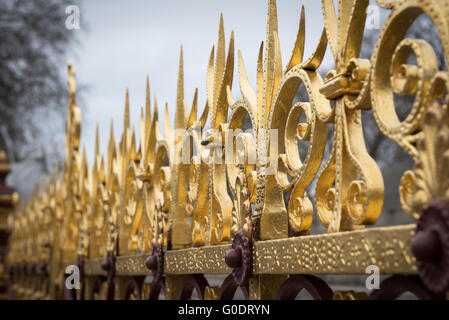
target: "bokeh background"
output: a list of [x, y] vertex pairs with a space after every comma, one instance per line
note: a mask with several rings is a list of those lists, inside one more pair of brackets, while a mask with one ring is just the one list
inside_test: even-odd
[[[144, 0], [97, 0], [93, 1], [71, 0], [36, 0], [30, 1], [0, 0], [0, 149], [6, 151], [13, 168], [7, 182], [16, 188], [25, 200], [44, 174], [52, 175], [55, 163], [61, 165], [64, 156], [65, 124], [67, 109], [67, 72], [66, 61], [71, 61], [75, 69], [78, 89], [77, 101], [83, 112], [81, 144], [87, 149], [88, 161], [93, 162], [96, 124], [100, 130], [100, 151], [105, 154], [110, 124], [113, 120], [115, 137], [120, 137], [122, 132], [125, 91], [129, 87], [132, 124], [138, 129], [140, 108], [145, 102], [146, 75], [150, 78], [151, 95], [158, 98], [160, 115], [167, 101], [173, 120], [180, 49], [183, 45], [184, 62], [185, 99], [190, 106], [195, 88], [199, 88], [199, 107], [205, 106], [206, 70], [211, 48], [217, 41], [220, 12], [223, 14], [227, 43], [232, 29], [235, 33], [235, 47], [242, 51], [250, 82], [255, 86], [257, 57], [260, 44], [265, 38], [267, 5], [265, 0], [233, 0], [221, 1], [199, 0], [170, 0], [166, 1]], [[365, 111], [363, 117], [367, 149], [380, 165], [385, 181], [385, 203], [382, 217], [377, 225], [403, 224], [413, 221], [400, 210], [398, 186], [402, 173], [414, 165], [409, 156], [380, 133], [370, 111]], [[277, 0], [279, 33], [284, 66], [288, 60], [296, 37], [302, 4], [306, 14], [306, 42], [305, 57], [309, 56], [317, 44], [323, 28], [321, 0]], [[446, 66], [435, 28], [427, 16], [421, 16], [408, 31], [409, 36], [428, 40], [434, 47], [443, 70]], [[388, 11], [376, 6], [375, 1], [371, 1], [380, 28], [366, 28], [361, 57], [369, 59]], [[68, 15], [65, 10], [70, 4], [80, 7], [80, 30], [68, 30], [65, 25]], [[411, 98], [396, 97], [398, 104], [397, 112], [403, 120], [412, 104]], [[335, 66], [329, 49], [319, 70], [323, 77]], [[233, 96], [240, 98], [237, 63], [235, 63]], [[325, 232], [315, 218], [314, 232]], [[330, 151], [332, 132], [331, 128], [326, 154]], [[299, 89], [297, 99], [304, 99], [304, 90]], [[313, 198], [314, 188], [313, 184], [308, 190]], [[163, 131], [163, 120], [160, 124]]]

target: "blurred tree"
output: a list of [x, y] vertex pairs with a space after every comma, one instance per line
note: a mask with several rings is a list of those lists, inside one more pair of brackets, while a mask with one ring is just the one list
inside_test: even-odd
[[63, 145], [59, 145], [55, 131], [64, 132], [64, 122], [66, 113], [67, 93], [67, 76], [64, 72], [66, 53], [77, 43], [76, 36], [77, 32], [67, 29], [65, 25], [67, 17], [66, 7], [73, 4], [77, 5], [80, 0], [36, 0], [30, 1], [8, 0], [1, 0], [0, 6], [0, 148], [6, 151], [11, 162], [19, 162], [31, 158], [43, 163], [43, 170], [47, 172], [54, 162], [60, 160], [64, 149]]

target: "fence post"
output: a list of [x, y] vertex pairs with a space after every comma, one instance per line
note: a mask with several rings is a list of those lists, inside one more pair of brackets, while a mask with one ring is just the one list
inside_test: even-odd
[[14, 189], [6, 185], [6, 178], [11, 170], [5, 151], [0, 151], [0, 299], [7, 299], [8, 285], [8, 278], [7, 271], [5, 267], [8, 241], [10, 233], [8, 222], [8, 216], [13, 210], [15, 205], [18, 201], [18, 195]]

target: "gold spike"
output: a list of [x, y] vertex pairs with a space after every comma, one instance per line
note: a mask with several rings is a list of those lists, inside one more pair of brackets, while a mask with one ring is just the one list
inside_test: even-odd
[[151, 123], [150, 132], [146, 143], [145, 156], [144, 163], [146, 164], [147, 162], [154, 163], [155, 159], [155, 148], [158, 137], [157, 132], [158, 129], [157, 124], [158, 119], [157, 102], [156, 98], [155, 96], [154, 103], [154, 113], [153, 118]]
[[[340, 36], [339, 37], [339, 51], [340, 49], [339, 55], [344, 55], [345, 42], [347, 34], [349, 30], [351, 24], [350, 22], [353, 15], [352, 11], [356, 1], [354, 0], [340, 0], [338, 8], [338, 17], [339, 23], [338, 27]], [[367, 3], [370, 1], [366, 1]], [[362, 28], [363, 30], [363, 25]]]
[[243, 59], [242, 55], [240, 50], [239, 49], [238, 54], [239, 76], [241, 92], [243, 97], [249, 102], [250, 106], [253, 110], [256, 110], [257, 106], [257, 99], [256, 94], [250, 84], [248, 78]]
[[153, 124], [151, 125], [155, 126], [156, 141], [159, 141], [163, 139], [163, 136], [161, 132], [159, 127], [158, 112], [158, 106], [156, 96], [154, 99], [154, 109], [153, 120]]
[[185, 129], [187, 114], [186, 116], [186, 111], [184, 105], [184, 83], [183, 60], [183, 49], [181, 45], [179, 64], [178, 80], [177, 91], [176, 109], [175, 116], [175, 129]]
[[198, 88], [196, 88], [195, 91], [193, 100], [192, 105], [192, 110], [191, 110], [189, 118], [187, 128], [191, 127], [195, 124], [197, 117], [198, 99]]
[[201, 129], [204, 129], [205, 125], [206, 122], [208, 117], [209, 111], [209, 105], [206, 101], [206, 104], [202, 114], [200, 118], [199, 122], [201, 126]]
[[263, 57], [264, 43], [262, 40], [259, 50], [257, 66], [257, 91], [258, 117], [259, 121], [262, 121], [263, 99], [263, 88], [264, 74]]
[[84, 143], [83, 145], [83, 149], [82, 153], [81, 166], [82, 176], [85, 177], [87, 176], [87, 171], [88, 173], [87, 166], [87, 156], [86, 147]]
[[265, 120], [269, 111], [271, 99], [272, 94], [273, 90], [275, 67], [275, 41], [274, 36], [278, 29], [277, 9], [275, 0], [269, 0], [268, 7], [267, 32], [266, 36], [265, 57], [264, 75], [265, 93], [264, 102], [263, 104], [265, 108]]
[[151, 126], [151, 130], [150, 135], [148, 141], [147, 148], [145, 153], [147, 157], [147, 162], [154, 163], [154, 157], [157, 139], [158, 139], [157, 132], [158, 128], [156, 123], [153, 119], [153, 125]]
[[214, 105], [217, 105], [218, 100], [221, 87], [225, 70], [225, 64], [226, 62], [225, 57], [226, 53], [225, 48], [225, 37], [224, 28], [223, 15], [220, 13], [219, 31], [217, 48], [215, 66], [214, 90]]
[[299, 24], [298, 31], [295, 43], [291, 56], [290, 60], [286, 68], [285, 73], [287, 73], [290, 69], [299, 64], [303, 61], [304, 50], [305, 44], [305, 10], [303, 5], [301, 8], [300, 20]]
[[[100, 178], [101, 173], [99, 171], [101, 167], [100, 160], [101, 162], [101, 159], [99, 147], [99, 126], [97, 122], [96, 129], [96, 143], [95, 147], [94, 164], [92, 170], [93, 176], [98, 180], [96, 181], [92, 180], [92, 183], [97, 184]], [[91, 186], [94, 188], [96, 188], [96, 185]]]
[[157, 99], [158, 98], [154, 97], [154, 107], [153, 116], [150, 128], [150, 135], [153, 130], [157, 141], [159, 137], [163, 137], [162, 136], [160, 133], [160, 130], [158, 133], [159, 128], [157, 124], [158, 122], [158, 106]]
[[[136, 146], [135, 137], [135, 127], [133, 124], [132, 129], [132, 133], [130, 136], [130, 141], [129, 141], [127, 153], [128, 153], [126, 158], [131, 161], [132, 160], [136, 160], [137, 158]], [[127, 166], [127, 162], [126, 161], [125, 166]]]
[[302, 67], [303, 69], [316, 71], [321, 64], [324, 58], [327, 48], [328, 41], [326, 31], [324, 27], [319, 41], [319, 42], [311, 56], [304, 62], [303, 61]]
[[206, 88], [207, 86], [207, 98], [209, 106], [214, 104], [214, 89], [215, 91], [214, 85], [215, 87], [214, 78], [214, 56], [215, 46], [213, 46], [210, 54], [207, 71]]
[[141, 107], [140, 124], [140, 141], [138, 155], [140, 152], [141, 156], [143, 154], [144, 163], [146, 159], [145, 152], [145, 147], [147, 143], [149, 134], [150, 126], [147, 125], [146, 120], [146, 113], [144, 116], [144, 112], [143, 107]]
[[274, 32], [278, 32], [278, 24], [277, 9], [276, 0], [269, 0], [268, 7], [268, 12], [267, 31], [267, 35], [269, 36]]
[[143, 156], [142, 145], [140, 144], [136, 144], [138, 147], [135, 158], [134, 159], [135, 162], [140, 163], [140, 162], [143, 158]]
[[99, 148], [100, 148], [99, 145], [99, 125], [97, 122], [96, 126], [96, 130], [95, 147], [95, 159], [97, 158], [100, 153]]
[[219, 98], [217, 102], [215, 115], [215, 119], [211, 119], [211, 124], [214, 128], [218, 128], [219, 124], [227, 121], [228, 108], [227, 99], [227, 85], [232, 89], [232, 85], [234, 68], [234, 33], [232, 30], [231, 34], [226, 62], [225, 73], [224, 71], [223, 81], [221, 82]]
[[[145, 130], [145, 134], [144, 138], [145, 144], [141, 144], [142, 148], [146, 145], [146, 140], [147, 142], [149, 138], [149, 134], [151, 127], [151, 121], [152, 123], [151, 116], [151, 100], [150, 89], [149, 78], [147, 75], [146, 99], [145, 114]], [[144, 149], [142, 149], [142, 152], [144, 152]]]
[[127, 131], [125, 130], [130, 128], [130, 122], [129, 97], [129, 91], [127, 87], [126, 92], [125, 102], [124, 119], [124, 123], [123, 132], [125, 132]]
[[183, 129], [187, 128], [188, 123], [189, 119], [189, 110], [186, 102], [184, 99], [183, 103], [184, 109], [184, 115], [186, 116], [185, 119], [184, 124], [185, 122], [185, 128]]
[[147, 75], [146, 82], [146, 94], [145, 113], [145, 117], [146, 115], [145, 121], [148, 125], [150, 122], [151, 113], [150, 88], [149, 78]]
[[367, 11], [369, 4], [369, 0], [362, 1], [350, 0], [342, 0], [340, 3], [340, 15], [343, 11], [347, 16], [347, 25], [343, 25], [345, 20], [341, 19], [340, 22], [340, 28], [345, 30], [342, 34], [340, 52], [342, 58], [339, 58], [337, 63], [340, 69], [344, 70], [350, 59], [359, 57], [360, 52], [363, 39], [363, 31], [365, 27], [365, 23], [367, 16]]
[[67, 62], [68, 74], [69, 77], [68, 82], [69, 102], [69, 108], [73, 108], [76, 104], [76, 88], [75, 75], [75, 71], [73, 67], [71, 62]]
[[168, 108], [168, 103], [166, 103], [165, 106], [165, 113], [164, 126], [165, 136], [167, 140], [171, 140], [172, 138], [172, 129], [170, 121], [169, 113]]
[[266, 114], [268, 115], [272, 107], [278, 86], [282, 77], [282, 58], [281, 53], [280, 44], [277, 32], [275, 32], [274, 35], [275, 50], [274, 59], [274, 71], [273, 84], [272, 93], [271, 97], [270, 108], [267, 108], [268, 113]]
[[329, 39], [329, 45], [333, 54], [336, 60], [339, 56], [340, 41], [339, 30], [339, 25], [340, 23], [335, 11], [333, 0], [322, 0], [322, 7], [325, 24], [325, 29], [327, 36], [328, 41]]
[[228, 105], [232, 107], [235, 103], [236, 101], [232, 94], [232, 92], [230, 86], [226, 86], [227, 95], [227, 99]]
[[110, 179], [112, 178], [113, 163], [113, 159], [116, 157], [116, 153], [115, 140], [113, 126], [113, 122], [111, 119], [110, 130], [110, 136], [108, 146], [108, 152], [106, 169], [107, 171], [107, 178]]
[[158, 120], [155, 124], [156, 126], [155, 130], [156, 132], [156, 141], [160, 141], [164, 139], [164, 137], [160, 128]]
[[99, 169], [98, 176], [98, 182], [103, 182], [105, 181], [104, 172], [104, 159], [102, 155], [101, 157]]
[[152, 121], [155, 122], [153, 121], [158, 121], [158, 108], [157, 99], [158, 98], [154, 97], [154, 104], [153, 119]]

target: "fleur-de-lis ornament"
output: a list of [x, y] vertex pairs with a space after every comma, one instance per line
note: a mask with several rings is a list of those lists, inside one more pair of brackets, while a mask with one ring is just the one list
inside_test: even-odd
[[[209, 108], [205, 108], [199, 120], [197, 120], [198, 100], [198, 90], [195, 91], [190, 114], [187, 104], [184, 99], [184, 79], [183, 50], [181, 46], [178, 74], [177, 92], [174, 131], [171, 126], [167, 103], [166, 103], [164, 124], [165, 134], [165, 140], [161, 136], [156, 120], [154, 128], [155, 140], [158, 145], [155, 156], [153, 185], [154, 189], [154, 214], [151, 219], [152, 243], [160, 248], [164, 245], [174, 248], [182, 248], [189, 247], [193, 241], [196, 245], [203, 243], [198, 238], [198, 212], [202, 210], [207, 188], [207, 180], [202, 180], [201, 187], [202, 200], [198, 201], [199, 189], [198, 183], [200, 166], [204, 169], [204, 163], [197, 161], [201, 157], [202, 151], [200, 144], [200, 135], [206, 121]], [[193, 155], [194, 148], [198, 151], [198, 155]], [[190, 219], [193, 215], [193, 229]]]
[[326, 34], [334, 57], [336, 69], [329, 72], [320, 91], [327, 99], [335, 101], [335, 105], [327, 120], [334, 123], [334, 136], [332, 149], [330, 157], [320, 173], [317, 183], [316, 194], [317, 211], [321, 222], [331, 232], [355, 229], [367, 224], [374, 224], [379, 217], [382, 209], [384, 188], [382, 175], [375, 161], [371, 158], [366, 149], [363, 134], [361, 115], [362, 110], [370, 109], [369, 91], [370, 61], [359, 58], [366, 17], [366, 11], [369, 1], [365, 0], [358, 1], [354, 0], [348, 1], [340, 0], [338, 4], [338, 19], [332, 0], [322, 0]]
[[[201, 234], [201, 241], [206, 244], [215, 245], [230, 240], [231, 227], [232, 221], [232, 202], [227, 192], [225, 156], [223, 150], [225, 133], [226, 135], [228, 112], [228, 92], [232, 86], [234, 62], [234, 32], [231, 33], [227, 55], [226, 49], [223, 18], [221, 14], [220, 19], [218, 42], [217, 48], [213, 47], [210, 56], [207, 74], [207, 104], [206, 109], [210, 109], [211, 116], [210, 121], [211, 129], [206, 132], [201, 144], [208, 149], [200, 155], [208, 165], [208, 170], [207, 174], [208, 178], [208, 198], [201, 211], [197, 228]], [[201, 117], [204, 121], [206, 117]]]
[[150, 89], [148, 76], [147, 76], [145, 111], [141, 107], [140, 126], [140, 141], [137, 152], [134, 137], [134, 129], [131, 138], [131, 142], [128, 147], [128, 154], [126, 176], [122, 198], [123, 205], [121, 215], [119, 242], [120, 248], [119, 255], [133, 254], [138, 250], [141, 252], [148, 252], [151, 247], [151, 220], [154, 214], [154, 196], [152, 182], [154, 171], [154, 162], [156, 139], [157, 104], [155, 98], [155, 109], [153, 119], [151, 115]]
[[[239, 51], [239, 66], [240, 86], [243, 99], [232, 103], [232, 111], [229, 128], [234, 130], [242, 127], [242, 120], [247, 115], [251, 122], [253, 133], [240, 133], [235, 141], [235, 145], [226, 150], [237, 149], [238, 166], [228, 165], [229, 184], [236, 200], [241, 198], [235, 194], [237, 184], [245, 184], [243, 190], [248, 190], [248, 196], [255, 209], [251, 216], [252, 235], [256, 240], [261, 239], [265, 240], [286, 237], [289, 233], [289, 228], [297, 232], [306, 232], [310, 229], [313, 210], [312, 205], [305, 192], [318, 171], [323, 155], [327, 132], [327, 124], [322, 120], [330, 111], [330, 105], [318, 91], [322, 83], [321, 77], [316, 71], [323, 59], [327, 44], [326, 34], [323, 32], [317, 47], [309, 58], [303, 61], [305, 38], [305, 13], [302, 7], [297, 36], [289, 62], [283, 71], [279, 40], [276, 1], [270, 0], [268, 4], [268, 16], [266, 40], [260, 47], [257, 66], [257, 91], [253, 90], [248, 80], [241, 53]], [[292, 103], [300, 85], [304, 85], [309, 97], [309, 102]], [[309, 142], [310, 146], [304, 162], [299, 158], [298, 141]], [[247, 216], [234, 219], [244, 224], [234, 226], [234, 229], [248, 229]], [[239, 210], [239, 201], [234, 201], [234, 212], [246, 212], [249, 210]], [[286, 192], [291, 192], [287, 211], [284, 198]], [[246, 179], [238, 178], [243, 172], [247, 175]], [[301, 115], [305, 115], [306, 122], [300, 122]]]

